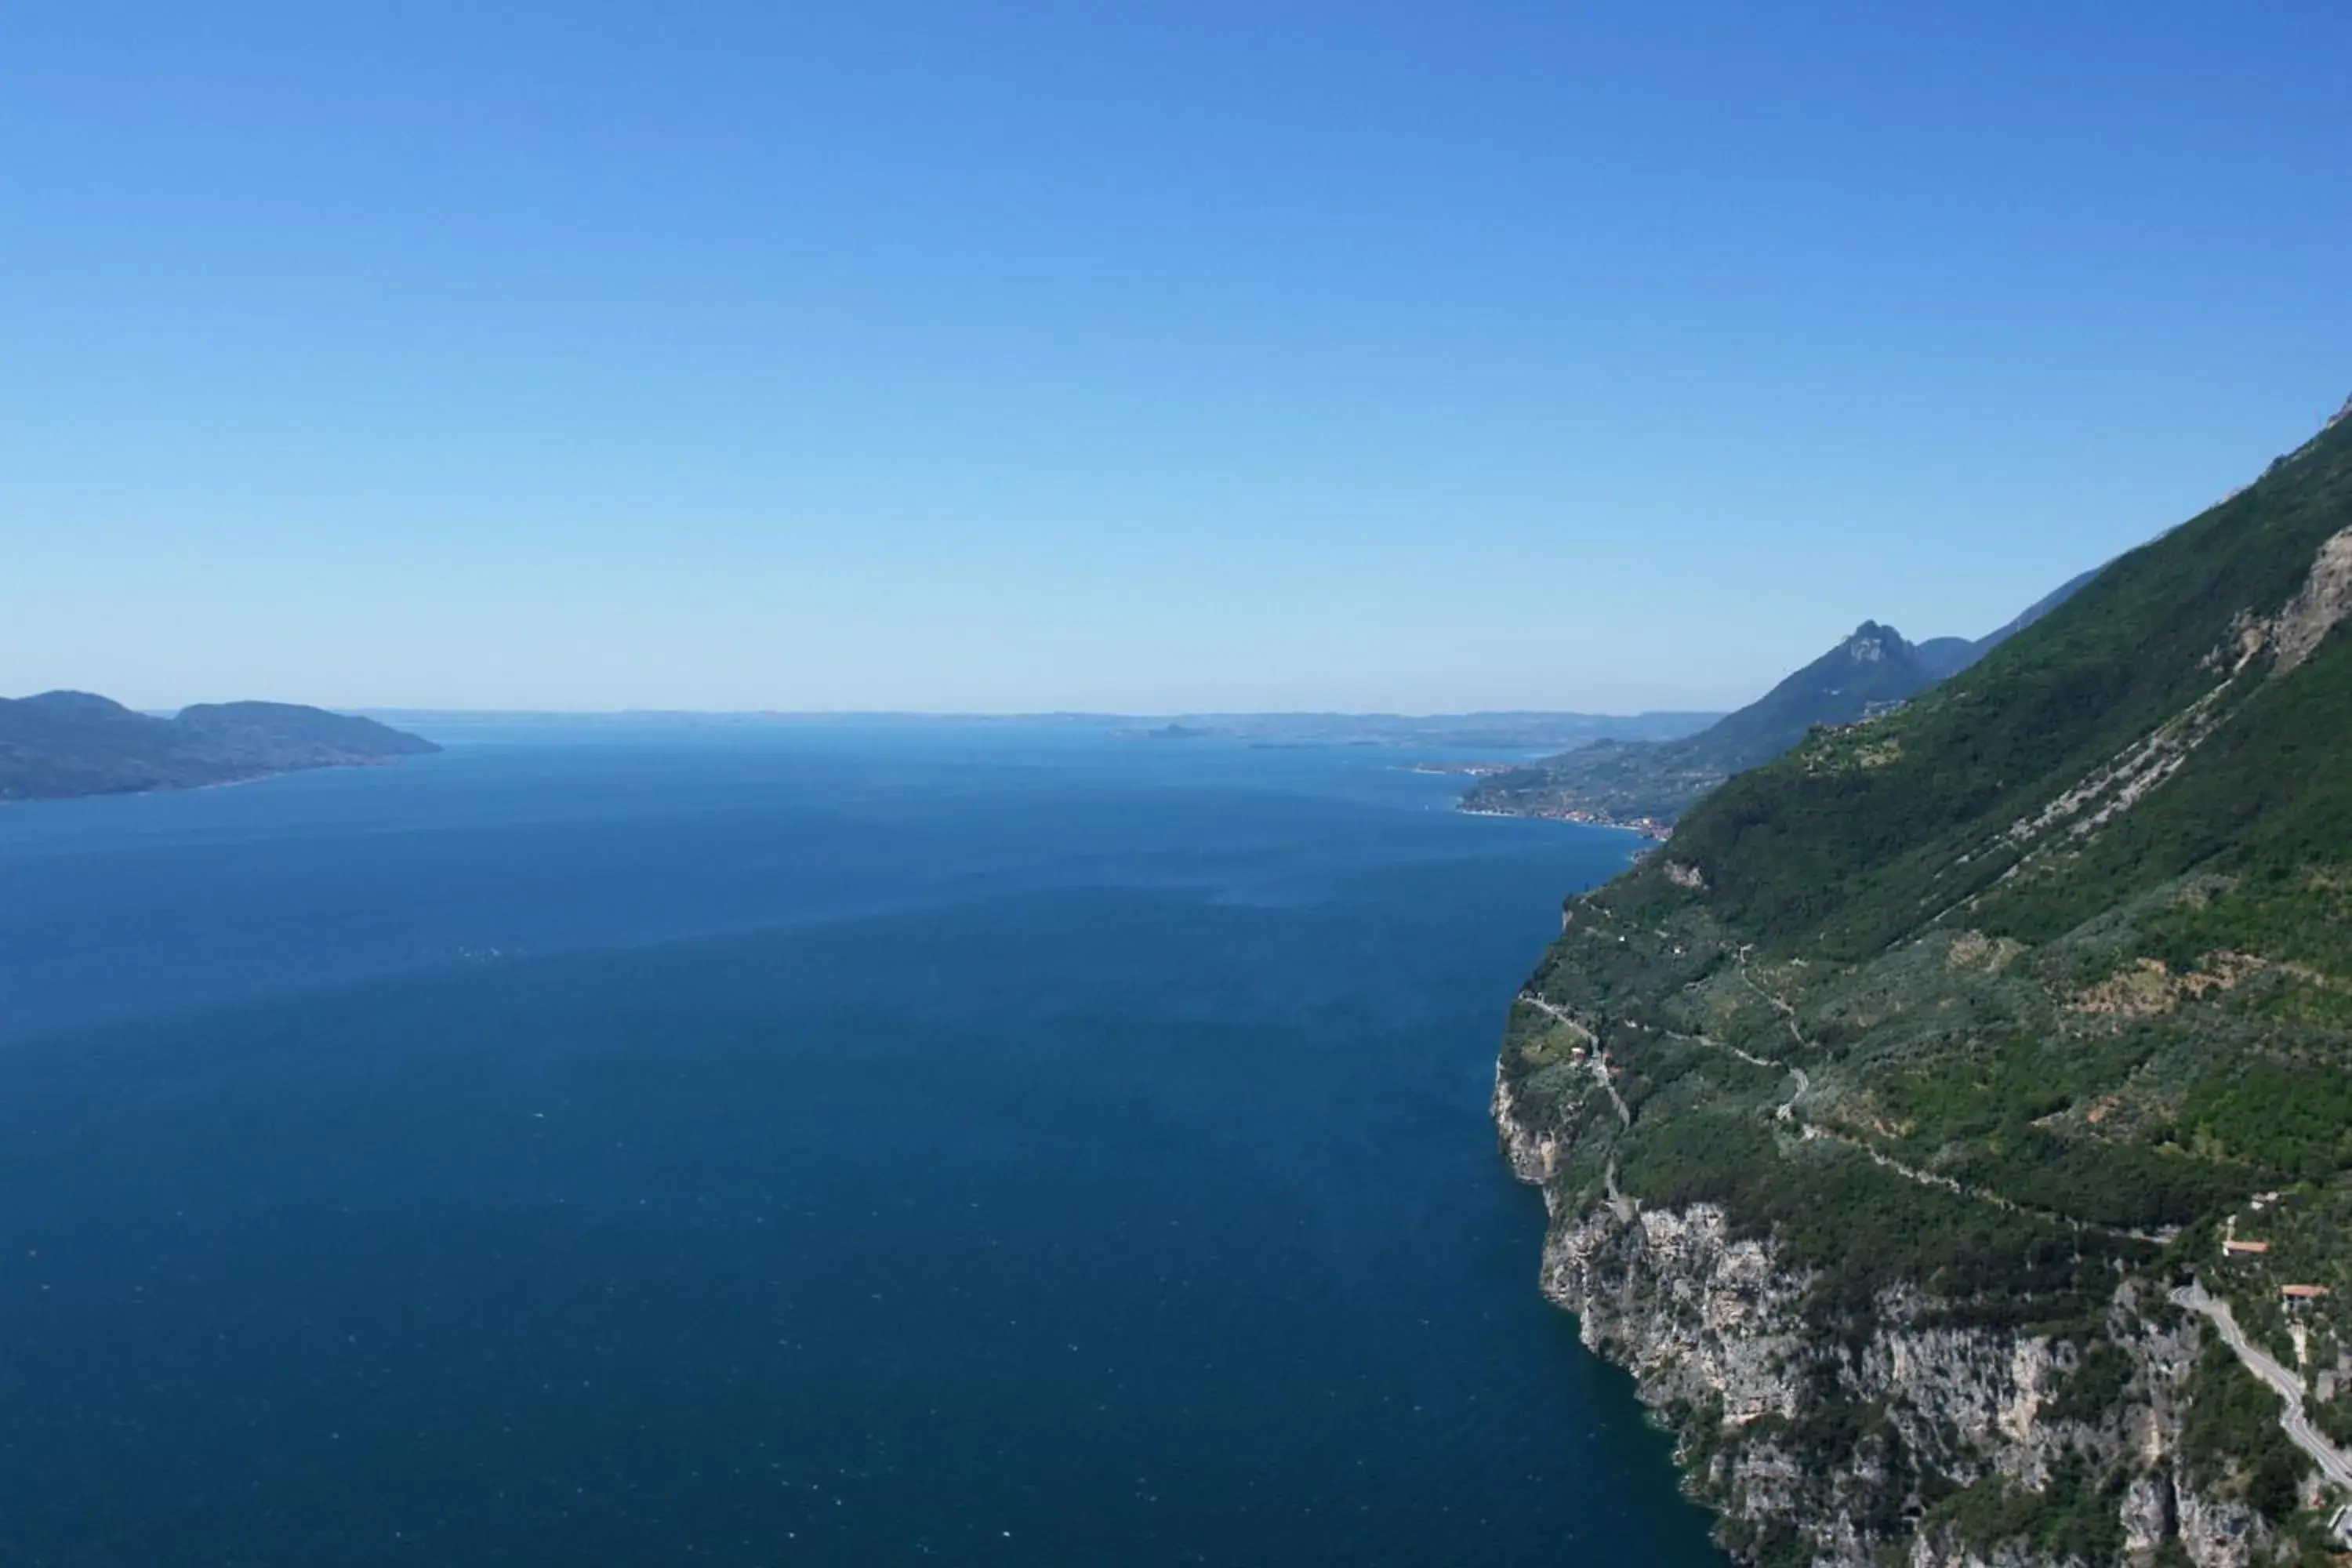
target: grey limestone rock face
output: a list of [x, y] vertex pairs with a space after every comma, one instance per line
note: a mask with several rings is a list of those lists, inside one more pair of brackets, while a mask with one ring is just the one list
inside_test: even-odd
[[[2088, 1420], [2066, 1414], [2062, 1395], [2083, 1354], [2074, 1343], [2040, 1334], [1951, 1326], [1936, 1300], [1906, 1284], [1891, 1287], [1875, 1301], [1874, 1330], [1858, 1345], [1826, 1345], [1804, 1314], [1811, 1275], [1785, 1264], [1769, 1239], [1735, 1235], [1720, 1208], [1702, 1203], [1674, 1210], [1604, 1200], [1579, 1207], [1550, 1180], [1566, 1162], [1561, 1138], [1528, 1126], [1500, 1079], [1495, 1107], [1505, 1151], [1519, 1178], [1543, 1187], [1551, 1216], [1539, 1280], [1548, 1297], [1577, 1315], [1583, 1343], [1633, 1374], [1641, 1398], [1676, 1437], [1689, 1490], [1729, 1521], [1796, 1527], [1820, 1568], [1879, 1568], [1890, 1542], [1866, 1516], [1864, 1481], [1884, 1482], [1883, 1454], [1856, 1450], [1843, 1471], [1807, 1465], [1780, 1435], [1829, 1392], [1883, 1414], [1905, 1462], [1936, 1477], [1944, 1491], [1993, 1479], [2031, 1491], [2045, 1489], [2071, 1454], [2130, 1470], [2116, 1510], [2126, 1563], [2147, 1564], [2173, 1546], [2198, 1568], [2252, 1568], [2273, 1541], [2267, 1523], [2246, 1504], [2201, 1496], [2179, 1474], [2180, 1392], [2202, 1345], [2196, 1321], [2163, 1310], [2147, 1285], [2126, 1281], [2111, 1304], [2111, 1335], [2131, 1362], [2126, 1398]], [[1914, 1530], [1902, 1543], [1911, 1568], [2103, 1568], [2073, 1557], [2041, 1556], [2021, 1543], [1971, 1543], [1946, 1526]]]
[[2269, 1527], [2257, 1512], [2243, 1502], [2213, 1500], [2186, 1490], [2179, 1498], [2179, 1540], [2195, 1568], [2251, 1568], [2272, 1541]]
[[1577, 1224], [1554, 1228], [1543, 1274], [1546, 1294], [1578, 1315], [1585, 1343], [1633, 1371], [1652, 1403], [1676, 1403], [1718, 1410], [1722, 1425], [1739, 1428], [1767, 1415], [1793, 1415], [1799, 1396], [1795, 1376], [1801, 1351], [1798, 1306], [1806, 1280], [1776, 1268], [1769, 1247], [1759, 1241], [1729, 1239], [1722, 1211], [1703, 1204], [1683, 1212], [1644, 1210], [1625, 1226], [1606, 1206]]
[[2136, 1556], [2150, 1556], [2179, 1533], [2178, 1502], [2168, 1475], [2154, 1474], [2136, 1479], [2126, 1489], [2121, 1510], [2126, 1551]]

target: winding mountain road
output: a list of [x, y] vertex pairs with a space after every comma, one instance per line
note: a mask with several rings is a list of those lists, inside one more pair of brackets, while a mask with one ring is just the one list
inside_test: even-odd
[[2352, 1491], [2352, 1460], [2310, 1425], [2305, 1407], [2302, 1379], [2247, 1339], [2226, 1301], [2211, 1296], [2200, 1283], [2172, 1290], [2170, 1300], [2183, 1308], [2200, 1313], [2213, 1322], [2223, 1341], [2248, 1370], [2273, 1389], [2285, 1404], [2279, 1424], [2292, 1442], [2314, 1460], [2324, 1475], [2337, 1486]]
[[[1854, 1135], [1805, 1119], [1796, 1108], [1811, 1090], [1811, 1075], [1794, 1063], [1775, 1062], [1711, 1037], [1661, 1030], [1665, 1037], [1724, 1051], [1754, 1067], [1786, 1071], [1790, 1080], [1788, 1095], [1772, 1108], [1776, 1120], [1791, 1127], [1802, 1141], [1827, 1140], [1854, 1150], [1880, 1167], [1916, 1184], [1935, 1188], [2011, 1213], [2079, 1231], [2157, 1245], [2169, 1243], [2171, 1233], [2108, 1226], [2019, 1204], [1994, 1192], [1906, 1164]], [[1569, 1030], [1591, 1051], [1587, 1065], [1608, 1095], [1622, 1125], [1631, 1127], [1633, 1115], [1614, 1084], [1605, 1051], [1600, 1048], [1598, 1034], [1571, 1013], [1531, 990], [1522, 990], [1517, 998]], [[1745, 948], [1734, 952], [1743, 981], [1780, 1016], [1799, 1049], [1812, 1053], [1820, 1048], [1802, 1033], [1794, 1006], [1759, 985], [1748, 973]], [[1612, 1203], [1619, 1201], [1612, 1186]]]
[[[1612, 1078], [1606, 1051], [1601, 1047], [1598, 1035], [1572, 1015], [1530, 990], [1522, 990], [1517, 1000], [1533, 1007], [1573, 1033], [1591, 1052], [1588, 1059], [1590, 1069], [1607, 1094], [1622, 1126], [1631, 1127], [1633, 1119], [1632, 1113]], [[1613, 1185], [1613, 1167], [1612, 1163], [1612, 1202], [1616, 1201]]]

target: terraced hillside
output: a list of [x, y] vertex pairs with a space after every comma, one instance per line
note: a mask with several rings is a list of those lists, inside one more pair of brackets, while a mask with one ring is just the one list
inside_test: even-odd
[[[1497, 1071], [1496, 1107], [1507, 1152], [1552, 1212], [1543, 1279], [1676, 1431], [1693, 1489], [1720, 1510], [1726, 1542], [1751, 1562], [1912, 1564], [2323, 1562], [2336, 1495], [2321, 1462], [2352, 1428], [2352, 419], [2342, 416], [2246, 490], [2109, 567], [2060, 609], [1894, 715], [1826, 732], [1703, 800], [1639, 868], [1569, 905], [1562, 934], [1515, 1009]], [[2311, 1431], [2291, 1436], [2281, 1400], [2221, 1340], [2189, 1284], [2208, 1287], [2304, 1394]]]

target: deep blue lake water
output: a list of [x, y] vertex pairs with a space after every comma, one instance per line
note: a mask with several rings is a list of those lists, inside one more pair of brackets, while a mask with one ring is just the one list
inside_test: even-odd
[[1453, 781], [1407, 772], [1397, 751], [1138, 742], [1068, 728], [464, 725], [435, 731], [451, 749], [394, 768], [310, 773], [231, 789], [0, 809], [0, 1564], [1719, 1564], [1622, 1376], [1590, 1357], [1535, 1288], [1542, 1213], [1496, 1157], [1486, 1104], [1505, 1005], [1556, 927], [1559, 898], [1624, 863], [1622, 835], [1452, 814]]

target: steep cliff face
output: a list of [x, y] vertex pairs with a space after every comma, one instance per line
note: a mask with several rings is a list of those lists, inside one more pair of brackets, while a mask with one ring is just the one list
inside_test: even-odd
[[[1566, 909], [1561, 936], [1518, 1000], [1498, 1064], [1494, 1111], [1514, 1172], [1542, 1188], [1550, 1220], [1540, 1279], [1593, 1349], [1631, 1370], [1735, 1555], [1756, 1563], [1938, 1567], [2187, 1563], [2203, 1568], [2327, 1560], [2338, 1497], [2323, 1478], [2352, 1472], [2321, 1433], [2352, 1436], [2352, 424], [2337, 422], [2221, 507], [2116, 563], [2057, 612], [1898, 714], [1814, 736], [1784, 760], [1735, 780], [1683, 819], [1667, 848]], [[2229, 1298], [2255, 1348], [2214, 1338], [2189, 1279]], [[2282, 1423], [2282, 1378], [2308, 1406], [2310, 1424]]]
[[[2155, 1563], [2168, 1549], [2199, 1568], [2251, 1568], [2275, 1542], [2261, 1514], [2242, 1501], [2205, 1493], [2187, 1477], [2181, 1449], [2183, 1389], [2198, 1362], [2200, 1335], [2180, 1314], [2153, 1308], [2143, 1281], [2118, 1285], [2107, 1319], [2126, 1362], [2118, 1398], [2091, 1406], [2067, 1398], [2085, 1359], [2079, 1343], [2045, 1333], [1949, 1326], [1944, 1303], [1896, 1284], [1875, 1303], [1877, 1324], [1860, 1343], [1827, 1344], [1806, 1310], [1814, 1276], [1780, 1258], [1769, 1240], [1738, 1235], [1721, 1206], [1701, 1203], [1664, 1211], [1623, 1199], [1579, 1210], [1554, 1202], [1540, 1271], [1544, 1294], [1577, 1316], [1586, 1346], [1634, 1373], [1641, 1397], [1674, 1432], [1690, 1490], [1722, 1516], [1725, 1540], [1744, 1558], [1870, 1567], [1887, 1563], [1890, 1541], [1911, 1568], [2026, 1568], [2055, 1563]], [[2089, 1530], [2079, 1550], [1995, 1539], [1957, 1508], [1931, 1516], [1930, 1501], [1970, 1495], [2046, 1494], [2086, 1458], [2114, 1478], [2099, 1501], [2112, 1509], [2112, 1528]], [[1553, 1198], [1562, 1153], [1558, 1139], [1519, 1119], [1506, 1090], [1496, 1096], [1497, 1124], [1515, 1172]], [[1800, 1435], [1827, 1405], [1871, 1415], [1874, 1426], [1823, 1464]]]

